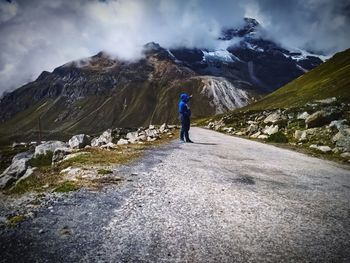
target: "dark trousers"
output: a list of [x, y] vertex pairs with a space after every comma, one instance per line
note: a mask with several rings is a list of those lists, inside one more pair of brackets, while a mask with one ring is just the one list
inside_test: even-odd
[[186, 116], [181, 115], [180, 118], [181, 122], [181, 126], [180, 139], [183, 140], [189, 141], [190, 140], [189, 136], [190, 124], [190, 118]]

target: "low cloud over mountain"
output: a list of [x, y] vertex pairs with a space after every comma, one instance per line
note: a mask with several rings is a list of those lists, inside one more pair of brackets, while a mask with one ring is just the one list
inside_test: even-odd
[[[270, 0], [259, 1], [255, 0], [219, 1], [215, 2], [207, 0], [178, 1], [158, 0], [108, 0], [104, 1], [90, 0], [61, 0], [51, 1], [39, 0], [27, 1], [23, 0], [11, 1], [0, 0], [0, 94], [6, 90], [10, 90], [36, 78], [44, 70], [51, 70], [68, 61], [90, 56], [102, 50], [123, 59], [134, 60], [142, 56], [141, 50], [145, 43], [153, 41], [167, 48], [178, 47], [218, 48], [218, 45], [223, 45], [222, 41], [217, 41], [222, 29], [240, 26], [244, 17], [254, 17], [264, 26], [264, 34], [286, 46], [298, 47], [328, 55], [347, 48], [350, 41], [349, 16], [350, 0], [339, 1], [323, 0], [286, 1]], [[230, 43], [238, 40], [233, 39]]]

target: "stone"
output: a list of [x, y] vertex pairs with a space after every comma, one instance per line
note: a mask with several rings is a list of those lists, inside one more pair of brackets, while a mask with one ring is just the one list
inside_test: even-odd
[[164, 133], [166, 129], [168, 129], [167, 125], [168, 124], [164, 123], [160, 126], [159, 131], [162, 133]]
[[227, 133], [231, 133], [233, 130], [233, 128], [231, 127], [224, 127], [222, 130]]
[[154, 130], [155, 128], [155, 126], [153, 125], [149, 125], [149, 129], [148, 127], [149, 130]]
[[138, 131], [134, 131], [136, 132], [131, 132], [127, 133], [126, 138], [131, 143], [135, 143], [138, 139], [139, 135]]
[[74, 149], [79, 149], [83, 148], [88, 145], [90, 145], [91, 141], [90, 137], [84, 134], [80, 134], [78, 135], [74, 135], [68, 142], [69, 146]]
[[125, 139], [120, 139], [117, 143], [117, 145], [124, 145], [129, 144], [129, 141]]
[[279, 129], [278, 125], [273, 125], [269, 126], [266, 126], [264, 130], [263, 131], [264, 134], [271, 135], [278, 132], [279, 130]]
[[329, 104], [333, 103], [337, 101], [336, 97], [330, 97], [332, 98], [328, 98], [320, 100], [316, 100], [315, 102], [323, 104]]
[[257, 139], [255, 138], [259, 138], [257, 137], [261, 135], [261, 132], [259, 131], [250, 136], [250, 138]]
[[304, 131], [296, 130], [294, 134], [294, 138], [299, 141], [307, 141], [307, 131]]
[[158, 137], [158, 133], [156, 129], [147, 129], [146, 131], [145, 129], [146, 136], [149, 137], [154, 137], [152, 138]]
[[350, 151], [350, 128], [345, 129], [341, 130], [332, 138], [332, 141], [336, 143], [336, 146], [342, 148], [346, 151]]
[[255, 124], [250, 124], [250, 125], [247, 129], [247, 133], [250, 134], [256, 133], [259, 129], [259, 126]]
[[345, 124], [348, 121], [345, 119], [341, 120], [335, 120], [330, 123], [329, 126], [331, 128], [335, 127], [335, 128], [339, 130], [348, 128], [349, 126]]
[[61, 141], [47, 141], [35, 147], [34, 157], [37, 157], [38, 155], [47, 154], [47, 152], [51, 151], [52, 153], [58, 148], [67, 148], [68, 145], [65, 143]]
[[271, 114], [266, 117], [263, 122], [267, 124], [270, 123], [275, 123], [280, 120], [281, 116], [281, 114], [277, 112], [275, 112]]
[[137, 137], [137, 141], [146, 141], [147, 140], [147, 136], [144, 134], [142, 135], [141, 135]]
[[238, 131], [238, 132], [233, 133], [238, 136], [242, 136], [246, 134], [246, 133], [242, 131]]
[[329, 111], [321, 110], [312, 114], [305, 120], [306, 126], [307, 128], [320, 127], [325, 125], [329, 123], [333, 120], [338, 117], [339, 113], [333, 111]]
[[260, 135], [256, 138], [261, 139], [263, 139], [264, 140], [268, 138], [268, 136], [263, 134], [261, 135]]
[[118, 146], [117, 145], [111, 142], [109, 143], [108, 143], [104, 145], [101, 146], [102, 149], [114, 149]]
[[21, 177], [16, 181], [16, 185], [20, 182], [32, 175], [34, 173], [35, 167], [34, 168], [30, 167], [28, 167], [24, 175]]
[[314, 145], [315, 144], [309, 146], [309, 148], [315, 149], [321, 151], [325, 153], [332, 152], [332, 149], [328, 146], [322, 146]]
[[13, 183], [15, 182], [23, 176], [24, 176], [26, 172], [29, 165], [29, 162], [33, 155], [32, 153], [28, 152], [24, 153], [17, 154], [12, 160], [11, 164], [0, 176], [0, 189], [4, 189], [4, 188], [9, 186]]
[[147, 137], [147, 141], [152, 142], [158, 139], [155, 137]]
[[53, 152], [52, 163], [54, 165], [58, 163], [65, 158], [65, 156], [71, 153], [72, 151], [72, 149], [67, 147], [63, 147], [65, 148], [59, 148], [55, 149], [54, 154]]
[[297, 117], [298, 120], [305, 120], [311, 115], [306, 112], [302, 112], [304, 113], [300, 113]]
[[343, 158], [350, 158], [350, 152], [346, 152], [339, 155], [342, 157]]
[[96, 147], [98, 147], [108, 143], [112, 142], [113, 138], [112, 134], [112, 130], [110, 129], [109, 129], [105, 131], [97, 138], [94, 138], [91, 142], [91, 146]]

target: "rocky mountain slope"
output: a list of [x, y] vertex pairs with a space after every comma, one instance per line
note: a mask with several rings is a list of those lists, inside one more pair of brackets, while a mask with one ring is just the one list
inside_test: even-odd
[[[116, 59], [102, 52], [90, 58], [74, 61], [58, 67], [52, 72], [44, 72], [34, 81], [4, 96], [0, 101], [0, 136], [2, 142], [38, 139], [40, 129], [42, 138], [67, 138], [73, 134], [82, 133], [94, 134], [112, 127], [137, 127], [154, 123], [174, 123], [177, 119], [177, 102], [180, 93], [187, 92], [194, 95], [192, 106], [193, 117], [200, 117], [212, 115], [247, 105], [251, 101], [299, 76], [322, 62], [320, 58], [302, 53], [291, 52], [268, 40], [262, 39], [258, 33], [259, 24], [255, 20], [245, 19], [245, 25], [240, 29], [225, 29], [219, 40], [229, 47], [217, 50], [180, 48], [169, 50], [165, 49], [154, 43], [147, 44], [144, 48], [144, 58], [138, 61], [127, 62]], [[241, 40], [237, 45], [237, 39]]]
[[350, 94], [349, 90], [350, 80], [350, 49], [336, 55], [323, 64], [255, 103], [219, 117], [215, 120], [210, 120], [206, 122], [209, 128], [235, 135], [269, 142], [286, 144], [297, 149], [308, 152], [319, 157], [324, 157], [350, 163]]

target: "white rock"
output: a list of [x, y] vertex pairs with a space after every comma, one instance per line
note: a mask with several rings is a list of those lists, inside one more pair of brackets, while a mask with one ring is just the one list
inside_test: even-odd
[[11, 164], [0, 176], [0, 189], [2, 189], [10, 185], [15, 182], [23, 176], [24, 176], [28, 167], [29, 163], [29, 161], [33, 155], [31, 153], [27, 152], [26, 153], [22, 153], [18, 154], [12, 159], [12, 163]]
[[131, 132], [127, 133], [126, 137], [129, 141], [133, 143], [137, 141], [138, 139], [139, 134], [136, 130], [135, 132]]
[[117, 145], [111, 142], [110, 142], [106, 144], [101, 146], [101, 148], [106, 149], [113, 149], [117, 147]]
[[268, 123], [274, 123], [280, 120], [281, 116], [280, 113], [276, 112], [275, 112], [271, 114], [266, 117], [263, 122], [267, 124]]
[[250, 136], [250, 138], [254, 138], [254, 139], [259, 137], [261, 134], [261, 132], [259, 131]]
[[79, 149], [83, 148], [91, 143], [90, 137], [84, 134], [80, 134], [78, 135], [74, 135], [68, 142], [69, 146], [72, 148]]
[[117, 145], [124, 145], [129, 144], [129, 141], [125, 139], [120, 139], [117, 143]]
[[155, 137], [147, 137], [147, 141], [152, 142], [158, 139]]
[[333, 150], [328, 146], [322, 146], [314, 145], [310, 145], [309, 148], [312, 148], [323, 152], [325, 153], [330, 152]]
[[316, 102], [323, 104], [330, 104], [337, 101], [336, 97], [330, 97], [332, 98], [328, 98], [321, 100], [316, 100]]
[[146, 136], [149, 137], [155, 137], [153, 138], [158, 137], [158, 134], [157, 130], [153, 129], [147, 129], [146, 131], [145, 129]]
[[94, 138], [91, 142], [91, 146], [96, 147], [98, 147], [108, 143], [112, 142], [113, 138], [112, 135], [112, 131], [113, 130], [109, 129], [105, 131], [97, 138]]
[[166, 123], [163, 123], [160, 127], [159, 129], [161, 133], [165, 133], [163, 132], [168, 128]]
[[304, 120], [306, 119], [311, 115], [306, 112], [304, 112], [300, 114], [297, 116], [298, 121], [299, 120]]
[[334, 127], [338, 129], [339, 130], [348, 128], [348, 125], [344, 124], [345, 123], [348, 121], [345, 119], [342, 120], [336, 120], [332, 121], [329, 125], [330, 128]]
[[340, 156], [344, 158], [350, 158], [350, 152], [344, 152], [346, 153], [342, 153]]
[[55, 149], [54, 154], [53, 152], [52, 163], [53, 165], [60, 162], [60, 161], [64, 159], [66, 155], [70, 154], [72, 151], [72, 149], [67, 147], [63, 147], [65, 148], [59, 148]]
[[44, 143], [37, 146], [36, 146], [35, 150], [34, 157], [36, 157], [39, 155], [43, 154], [47, 154], [47, 152], [51, 151], [52, 153], [58, 148], [66, 148], [68, 145], [65, 143], [61, 141], [48, 141]]
[[27, 178], [33, 174], [35, 169], [36, 168], [28, 167], [24, 175], [21, 177], [16, 181], [16, 185], [21, 181]]
[[268, 138], [268, 136], [263, 134], [261, 135], [260, 135], [256, 138], [261, 139], [263, 139], [264, 140]]
[[149, 125], [149, 129], [151, 130], [155, 129], [155, 126], [153, 125]]
[[266, 126], [264, 130], [263, 131], [264, 134], [271, 135], [278, 132], [279, 130], [279, 129], [278, 125], [273, 125], [269, 126]]

